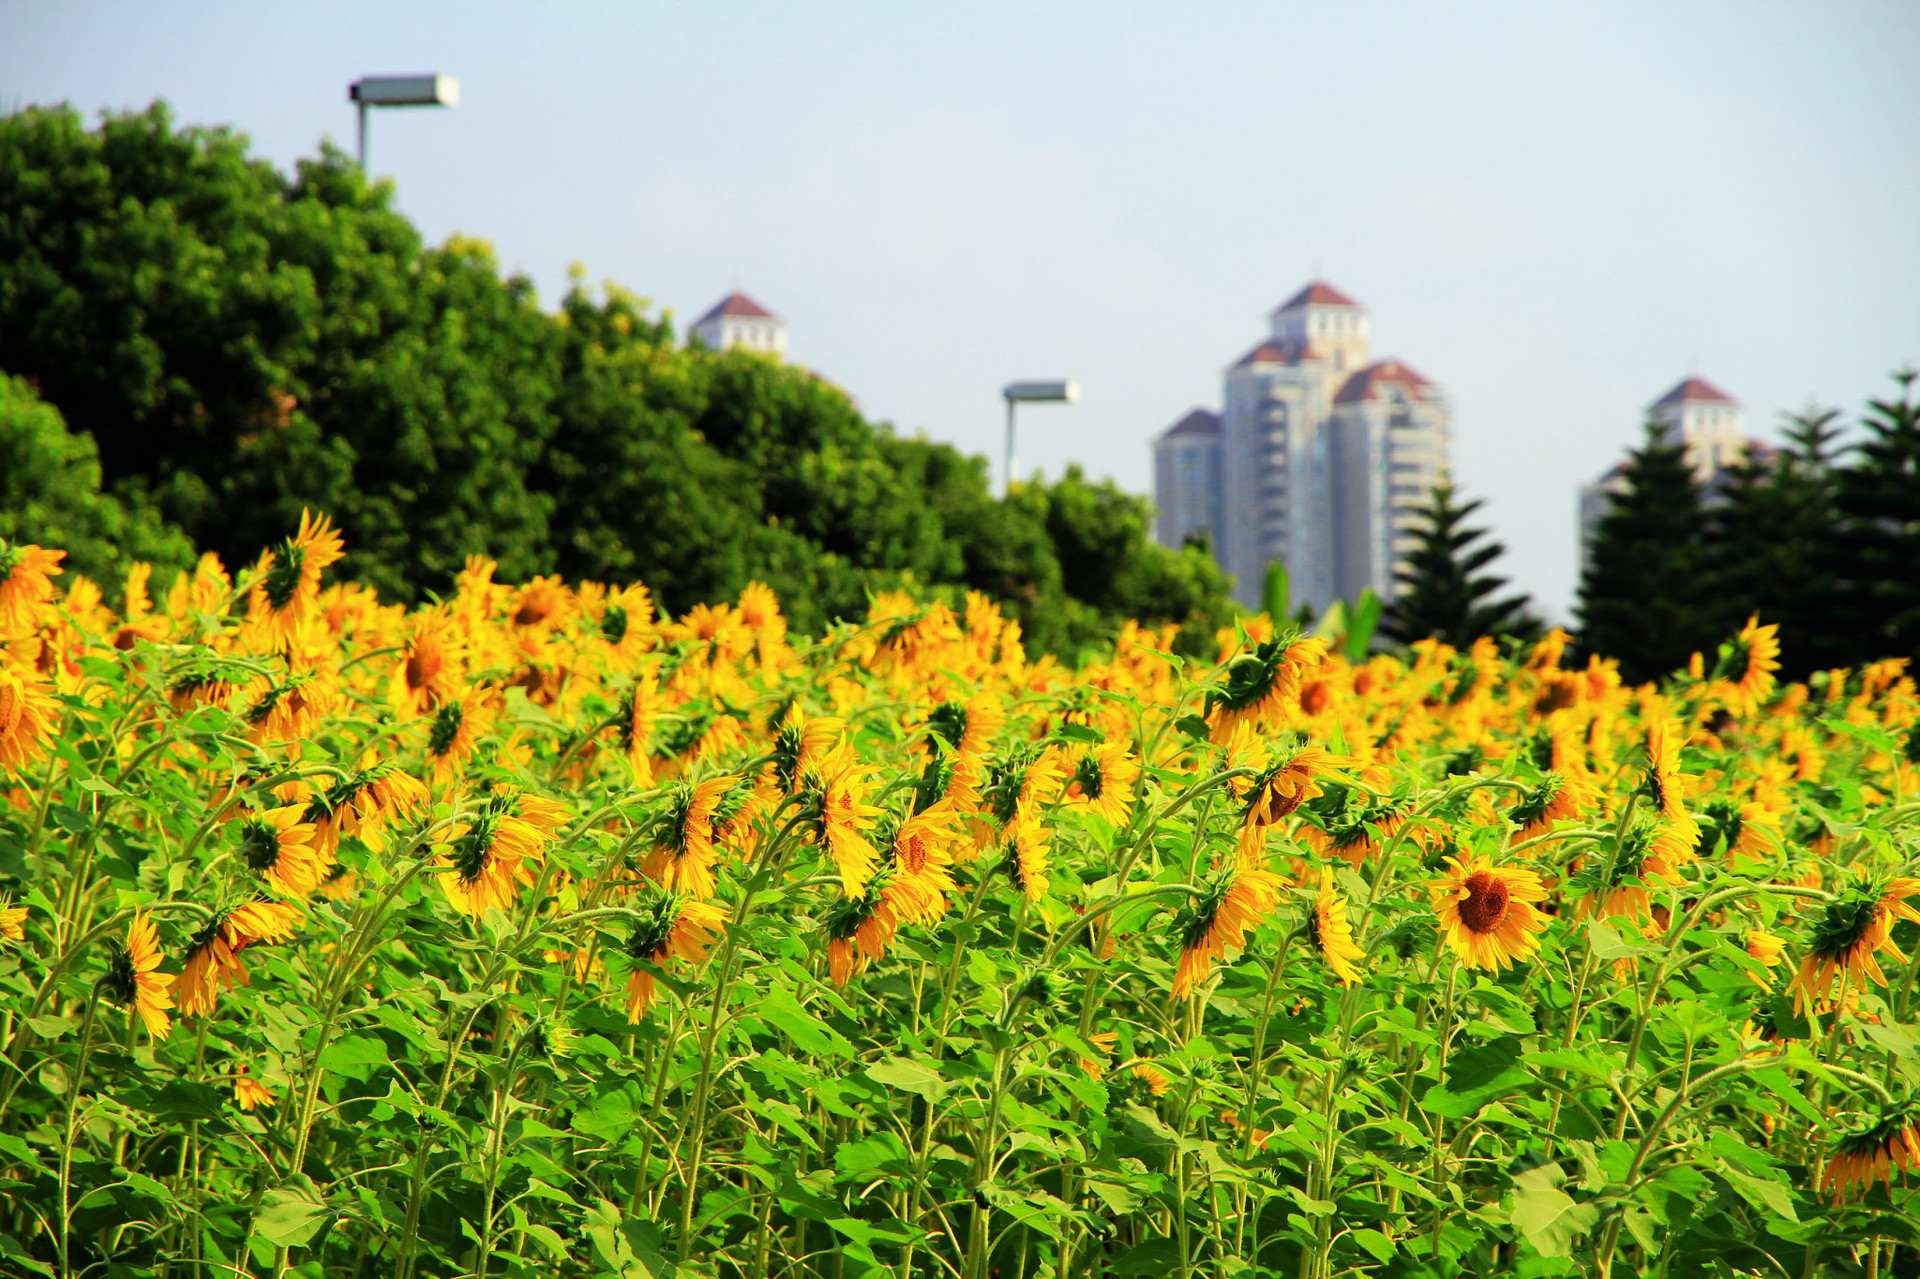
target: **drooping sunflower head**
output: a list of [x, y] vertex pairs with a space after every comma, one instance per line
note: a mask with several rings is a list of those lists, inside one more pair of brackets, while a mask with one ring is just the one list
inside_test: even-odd
[[1544, 774], [1540, 783], [1526, 792], [1510, 811], [1509, 816], [1520, 827], [1517, 838], [1521, 840], [1531, 839], [1547, 831], [1555, 822], [1579, 818], [1584, 802], [1583, 788], [1560, 772], [1549, 771]]
[[1319, 888], [1309, 934], [1313, 944], [1336, 977], [1344, 984], [1350, 985], [1359, 975], [1356, 963], [1364, 958], [1364, 953], [1354, 940], [1351, 924], [1346, 917], [1346, 901], [1335, 887], [1332, 868], [1322, 866], [1320, 871]]
[[174, 976], [156, 971], [162, 959], [156, 927], [148, 916], [136, 914], [130, 922], [125, 943], [112, 946], [101, 988], [114, 1002], [137, 1012], [154, 1040], [165, 1040], [171, 1031], [171, 1020], [166, 1011], [174, 1005], [169, 990], [175, 980]]
[[1885, 985], [1887, 980], [1875, 957], [1881, 951], [1897, 959], [1905, 959], [1890, 937], [1895, 922], [1902, 919], [1920, 921], [1920, 914], [1906, 900], [1920, 891], [1920, 880], [1897, 878], [1889, 880], [1860, 879], [1827, 903], [1808, 932], [1806, 954], [1792, 984], [1796, 1013], [1808, 1003], [1822, 1004], [1835, 979], [1840, 978], [1843, 992], [1850, 986]]
[[48, 550], [36, 545], [16, 545], [0, 537], [0, 638], [32, 631], [37, 624], [39, 610], [52, 598], [54, 592], [51, 577], [61, 572], [60, 563], [67, 553], [62, 550]]
[[11, 665], [0, 659], [0, 770], [22, 771], [45, 752], [59, 721], [60, 708], [37, 671], [29, 667]]
[[1646, 742], [1648, 758], [1648, 770], [1644, 785], [1646, 794], [1661, 815], [1670, 819], [1682, 819], [1687, 817], [1685, 801], [1695, 776], [1681, 772], [1680, 749], [1685, 730], [1676, 722], [1657, 717], [1649, 723]]
[[1822, 1184], [1822, 1190], [1833, 1195], [1835, 1204], [1843, 1204], [1854, 1198], [1864, 1199], [1876, 1181], [1885, 1181], [1890, 1188], [1895, 1169], [1905, 1172], [1920, 1168], [1920, 1099], [1911, 1098], [1897, 1103], [1883, 1103], [1864, 1126], [1839, 1138], [1835, 1143]]
[[887, 903], [884, 891], [890, 872], [884, 871], [857, 897], [841, 897], [830, 910], [827, 921], [829, 937], [828, 953], [830, 974], [835, 986], [844, 986], [875, 960], [883, 957], [897, 929], [897, 919]]
[[1212, 884], [1190, 902], [1175, 924], [1183, 947], [1172, 990], [1176, 998], [1182, 998], [1208, 976], [1214, 963], [1230, 949], [1244, 948], [1246, 935], [1273, 911], [1281, 896], [1281, 881], [1270, 872], [1242, 864]]
[[1290, 628], [1258, 644], [1229, 664], [1224, 684], [1209, 691], [1203, 716], [1213, 724], [1213, 743], [1223, 744], [1236, 724], [1247, 720], [1266, 730], [1276, 727], [1289, 699], [1297, 696], [1303, 671], [1320, 663], [1326, 655], [1326, 641], [1316, 638], [1302, 638], [1295, 629]]
[[1127, 741], [1121, 740], [1083, 751], [1072, 762], [1072, 771], [1067, 783], [1065, 801], [1068, 806], [1091, 811], [1116, 826], [1125, 824], [1133, 797], [1134, 782], [1139, 773], [1139, 765], [1132, 757]]
[[1050, 844], [1047, 830], [1033, 817], [1021, 816], [1008, 826], [1005, 833], [1007, 871], [1016, 886], [1029, 901], [1036, 901], [1046, 894], [1050, 882], [1048, 871]]
[[1776, 625], [1761, 626], [1755, 613], [1734, 639], [1720, 646], [1719, 659], [1714, 672], [1717, 691], [1730, 709], [1740, 715], [1751, 716], [1773, 690], [1780, 651]]

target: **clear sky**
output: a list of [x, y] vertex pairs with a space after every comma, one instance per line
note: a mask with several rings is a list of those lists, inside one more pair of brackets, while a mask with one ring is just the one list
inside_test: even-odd
[[437, 70], [460, 78], [458, 109], [383, 112], [373, 123], [371, 161], [431, 240], [459, 231], [492, 241], [505, 267], [532, 275], [550, 305], [574, 260], [689, 320], [736, 283], [790, 320], [792, 356], [850, 390], [870, 416], [998, 458], [1001, 384], [1015, 377], [1075, 376], [1083, 402], [1025, 415], [1021, 462], [1056, 474], [1070, 461], [1146, 492], [1151, 437], [1195, 404], [1219, 405], [1221, 370], [1263, 334], [1267, 310], [1319, 273], [1371, 307], [1376, 345], [1444, 385], [1455, 406], [1456, 476], [1508, 544], [1510, 574], [1562, 617], [1575, 586], [1577, 489], [1636, 438], [1645, 405], [1692, 370], [1743, 400], [1754, 433], [1774, 436], [1781, 413], [1817, 401], [1857, 411], [1920, 346], [1920, 5], [1901, 3], [945, 5], [921, 4], [47, 4], [0, 0], [0, 107], [66, 100], [90, 115], [167, 98], [185, 122], [233, 124], [283, 167], [330, 137], [352, 148], [347, 82], [363, 74]]

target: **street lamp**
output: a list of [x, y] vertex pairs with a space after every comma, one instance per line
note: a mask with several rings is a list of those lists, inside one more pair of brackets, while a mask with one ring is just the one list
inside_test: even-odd
[[367, 133], [368, 111], [369, 107], [432, 106], [457, 106], [459, 99], [458, 81], [450, 75], [366, 76], [349, 86], [349, 98], [358, 106], [358, 155], [360, 167], [365, 171], [367, 163]]
[[1002, 389], [1007, 407], [1005, 466], [1002, 497], [1008, 496], [1015, 473], [1015, 411], [1017, 403], [1073, 403], [1080, 397], [1077, 383], [1070, 379], [1053, 380], [1021, 381], [1010, 383]]

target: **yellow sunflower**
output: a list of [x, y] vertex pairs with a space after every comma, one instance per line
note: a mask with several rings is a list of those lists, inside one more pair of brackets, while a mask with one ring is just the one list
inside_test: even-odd
[[698, 964], [704, 960], [707, 947], [725, 923], [725, 915], [718, 907], [677, 892], [658, 893], [637, 912], [641, 917], [625, 951], [634, 964], [626, 989], [629, 1021], [637, 1024], [650, 1006], [655, 988], [655, 976], [638, 965], [643, 962], [664, 968], [680, 964]]
[[1751, 717], [1775, 687], [1775, 673], [1780, 667], [1779, 656], [1781, 649], [1777, 636], [1778, 625], [1760, 626], [1755, 613], [1732, 642], [1722, 646], [1714, 691], [1735, 715]]
[[[1786, 944], [1784, 939], [1761, 930], [1750, 930], [1745, 937], [1745, 949], [1749, 957], [1770, 969], [1778, 964]], [[1764, 990], [1772, 990], [1772, 979], [1767, 972], [1749, 970], [1749, 977]]]
[[456, 630], [445, 609], [436, 607], [419, 616], [396, 664], [389, 681], [389, 700], [404, 719], [410, 719], [433, 711], [458, 699], [463, 685], [460, 669], [461, 644]]
[[1897, 1104], [1883, 1104], [1867, 1127], [1839, 1139], [1825, 1171], [1820, 1189], [1833, 1195], [1836, 1205], [1842, 1205], [1855, 1197], [1864, 1199], [1876, 1181], [1884, 1181], [1891, 1189], [1893, 1170], [1912, 1171], [1920, 1168], [1920, 1101], [1911, 1099]]
[[0, 659], [0, 769], [22, 772], [44, 753], [59, 721], [59, 704], [47, 690], [39, 673], [31, 667], [11, 665]]
[[216, 917], [191, 938], [178, 982], [179, 1006], [183, 1015], [196, 1016], [212, 1010], [218, 986], [224, 984], [228, 989], [249, 984], [249, 975], [239, 956], [248, 946], [261, 942], [279, 941], [291, 936], [301, 919], [300, 909], [290, 904], [262, 900], [251, 902]]
[[1233, 660], [1228, 666], [1224, 685], [1209, 692], [1204, 716], [1211, 725], [1211, 739], [1215, 745], [1225, 744], [1236, 726], [1244, 722], [1263, 732], [1278, 729], [1290, 702], [1296, 702], [1304, 670], [1318, 666], [1326, 657], [1327, 643], [1320, 638], [1274, 637], [1257, 644], [1252, 651]]
[[171, 1032], [171, 1020], [166, 1010], [174, 1006], [169, 990], [175, 980], [174, 976], [156, 971], [162, 959], [155, 926], [146, 915], [136, 914], [130, 922], [125, 945], [113, 947], [103, 985], [104, 992], [119, 1005], [131, 1007], [139, 1016], [154, 1040], [165, 1040]]
[[1324, 866], [1320, 869], [1319, 888], [1310, 934], [1312, 941], [1332, 972], [1343, 984], [1350, 985], [1360, 976], [1355, 964], [1364, 959], [1364, 953], [1355, 942], [1351, 925], [1346, 916], [1346, 902], [1335, 888], [1332, 869]]
[[1547, 927], [1547, 917], [1536, 911], [1531, 903], [1545, 900], [1548, 894], [1535, 872], [1520, 866], [1494, 866], [1484, 853], [1468, 866], [1453, 858], [1446, 859], [1447, 873], [1427, 885], [1448, 944], [1468, 968], [1496, 970], [1530, 957], [1538, 949], [1538, 935]]
[[1134, 783], [1140, 771], [1125, 740], [1117, 740], [1083, 752], [1075, 763], [1064, 798], [1064, 807], [1092, 812], [1117, 827], [1125, 823], [1132, 803]]
[[15, 942], [23, 942], [25, 938], [24, 923], [30, 909], [24, 906], [14, 906], [7, 898], [0, 898], [0, 940]]
[[1050, 847], [1049, 832], [1033, 816], [1019, 815], [1005, 829], [1005, 844], [1008, 850], [1007, 867], [1016, 886], [1029, 901], [1037, 901], [1046, 894], [1050, 881], [1048, 873]]
[[324, 514], [316, 518], [305, 509], [296, 535], [263, 556], [259, 576], [250, 593], [249, 623], [256, 636], [272, 651], [285, 651], [296, 647], [317, 604], [321, 572], [344, 556], [344, 541]]
[[36, 545], [15, 545], [0, 538], [0, 638], [30, 633], [38, 627], [40, 609], [53, 598], [54, 588], [50, 579], [61, 572], [60, 563], [67, 553], [62, 550], [48, 550]]
[[308, 805], [285, 805], [262, 812], [248, 812], [234, 820], [233, 827], [239, 854], [247, 866], [287, 896], [298, 898], [310, 894], [325, 877], [329, 859], [315, 846], [316, 826], [304, 820]]
[[711, 868], [715, 859], [714, 818], [723, 798], [740, 779], [730, 775], [707, 779], [696, 784], [683, 781], [676, 784], [668, 801], [667, 814], [661, 837], [652, 852], [640, 865], [641, 872], [665, 888], [703, 899], [711, 898], [716, 887]]
[[1881, 889], [1866, 883], [1828, 903], [1813, 926], [1801, 967], [1788, 988], [1794, 993], [1796, 1015], [1810, 1002], [1824, 1009], [1835, 978], [1841, 979], [1841, 988], [1888, 984], [1874, 956], [1881, 951], [1901, 962], [1907, 957], [1893, 944], [1891, 933], [1895, 921], [1902, 919], [1920, 922], [1920, 914], [1906, 899], [1920, 893], [1920, 879], [1894, 878]]
[[1276, 908], [1283, 887], [1275, 874], [1258, 868], [1241, 866], [1199, 898], [1185, 913], [1180, 926], [1182, 950], [1172, 991], [1176, 998], [1185, 998], [1196, 984], [1206, 979], [1214, 963], [1222, 958], [1229, 949], [1243, 949], [1247, 933]]
[[1315, 746], [1299, 746], [1274, 758], [1253, 781], [1245, 799], [1237, 848], [1239, 857], [1244, 864], [1255, 863], [1264, 847], [1267, 832], [1296, 811], [1307, 801], [1324, 793], [1317, 780], [1352, 762]]
[[243, 1065], [238, 1068], [233, 1079], [235, 1103], [242, 1112], [249, 1112], [261, 1106], [273, 1106], [277, 1101], [276, 1095], [252, 1076], [247, 1066]]
[[857, 764], [849, 746], [842, 744], [821, 766], [827, 778], [819, 796], [819, 827], [842, 882], [843, 895], [851, 899], [862, 895], [879, 862], [879, 855], [865, 835], [883, 810], [867, 801], [871, 791], [870, 768]]

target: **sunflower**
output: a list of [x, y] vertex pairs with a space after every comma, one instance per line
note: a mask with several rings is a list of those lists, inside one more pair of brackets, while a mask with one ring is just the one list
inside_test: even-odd
[[1250, 864], [1258, 860], [1268, 830], [1295, 812], [1307, 801], [1324, 793], [1317, 780], [1352, 762], [1317, 747], [1299, 746], [1270, 762], [1253, 781], [1245, 800], [1238, 843], [1238, 854], [1243, 863]]
[[1920, 914], [1906, 899], [1920, 892], [1920, 879], [1894, 878], [1882, 888], [1865, 882], [1828, 904], [1813, 927], [1800, 969], [1788, 988], [1794, 993], [1796, 1015], [1810, 1002], [1824, 1007], [1835, 978], [1840, 976], [1843, 993], [1849, 984], [1887, 984], [1874, 955], [1882, 950], [1900, 962], [1906, 958], [1890, 939], [1894, 922], [1903, 919], [1920, 922]]
[[1151, 1063], [1142, 1062], [1132, 1066], [1130, 1073], [1144, 1082], [1152, 1096], [1159, 1097], [1167, 1094], [1171, 1085], [1171, 1080], [1166, 1074]]
[[249, 975], [239, 956], [248, 946], [265, 941], [281, 941], [292, 935], [302, 916], [298, 908], [290, 904], [259, 899], [217, 916], [191, 938], [179, 979], [180, 1009], [184, 1015], [198, 1015], [212, 1010], [218, 986], [224, 983], [228, 989], [249, 984]]
[[844, 896], [851, 898], [860, 897], [879, 864], [879, 855], [866, 836], [883, 809], [868, 802], [871, 789], [870, 768], [857, 763], [849, 745], [841, 744], [819, 767], [825, 781], [819, 793], [818, 826], [841, 879]]
[[235, 1103], [242, 1112], [249, 1112], [261, 1106], [273, 1106], [277, 1101], [277, 1096], [251, 1075], [248, 1067], [243, 1064], [237, 1070], [233, 1079]]
[[389, 680], [389, 699], [404, 719], [417, 717], [457, 700], [462, 683], [459, 665], [461, 646], [451, 619], [443, 607], [436, 607], [421, 615], [403, 649]]
[[897, 931], [901, 919], [883, 892], [884, 881], [893, 877], [883, 872], [859, 898], [841, 898], [834, 905], [828, 919], [829, 936], [828, 953], [830, 976], [835, 986], [844, 986], [872, 962], [884, 956]]
[[1117, 740], [1081, 753], [1074, 765], [1063, 801], [1067, 808], [1093, 812], [1117, 828], [1125, 823], [1133, 798], [1133, 787], [1140, 770], [1125, 740]]
[[1514, 837], [1516, 842], [1525, 842], [1548, 832], [1557, 822], [1577, 819], [1592, 800], [1584, 783], [1556, 771], [1548, 771], [1538, 785], [1527, 791], [1507, 814], [1520, 827]]
[[940, 738], [958, 755], [964, 758], [982, 759], [987, 755], [1005, 722], [1005, 712], [998, 695], [982, 689], [963, 702], [947, 701], [934, 708], [929, 714], [926, 727], [928, 736]]
[[1920, 1100], [1911, 1099], [1895, 1104], [1883, 1104], [1868, 1126], [1838, 1139], [1824, 1175], [1820, 1189], [1833, 1195], [1836, 1205], [1843, 1205], [1856, 1195], [1863, 1200], [1876, 1181], [1884, 1181], [1891, 1189], [1893, 1170], [1912, 1171], [1920, 1167]]
[[1227, 668], [1225, 685], [1209, 692], [1203, 717], [1211, 723], [1211, 739], [1216, 746], [1225, 743], [1236, 725], [1245, 722], [1264, 732], [1277, 728], [1290, 700], [1297, 698], [1304, 669], [1320, 665], [1328, 649], [1323, 639], [1279, 635], [1257, 644], [1252, 651], [1233, 660]]
[[549, 576], [537, 576], [518, 591], [509, 625], [517, 629], [532, 629], [554, 624], [561, 620], [570, 602], [570, 594], [560, 578]]
[[661, 711], [667, 705], [659, 687], [658, 670], [652, 665], [641, 671], [623, 698], [617, 727], [621, 747], [638, 785], [643, 787], [652, 785], [653, 771], [650, 750], [654, 729]]
[[1007, 826], [1004, 834], [1007, 851], [1006, 867], [1012, 880], [1029, 902], [1037, 901], [1046, 894], [1050, 881], [1048, 874], [1050, 846], [1048, 830], [1034, 817], [1023, 815], [1017, 817]]
[[315, 845], [317, 831], [313, 824], [304, 820], [308, 806], [288, 805], [260, 812], [248, 812], [234, 821], [234, 838], [243, 861], [284, 895], [302, 898], [318, 887], [327, 870], [327, 857]]
[[[1748, 956], [1771, 970], [1778, 963], [1786, 944], [1784, 939], [1761, 930], [1750, 930], [1745, 937], [1745, 949]], [[1768, 972], [1749, 969], [1748, 976], [1764, 990], [1772, 990], [1772, 981]]]
[[707, 946], [725, 923], [725, 915], [718, 907], [679, 892], [657, 893], [636, 912], [641, 917], [625, 951], [634, 964], [626, 989], [629, 1021], [637, 1024], [651, 1004], [655, 986], [654, 974], [639, 966], [644, 963], [663, 968], [682, 962], [694, 965], [704, 960]]
[[1359, 975], [1355, 963], [1364, 959], [1364, 953], [1354, 940], [1351, 926], [1346, 916], [1346, 902], [1335, 888], [1332, 869], [1324, 866], [1320, 869], [1319, 888], [1310, 934], [1312, 941], [1332, 972], [1343, 984], [1350, 985]]
[[377, 852], [384, 846], [383, 831], [392, 821], [418, 808], [428, 798], [427, 788], [393, 761], [379, 762], [337, 780], [324, 795], [310, 800], [302, 818], [316, 828], [315, 846], [331, 855], [343, 837], [356, 836]]
[[1408, 816], [1392, 804], [1372, 804], [1361, 808], [1347, 821], [1329, 825], [1325, 830], [1309, 824], [1305, 829], [1307, 843], [1321, 854], [1339, 856], [1357, 871], [1380, 850], [1381, 842], [1394, 839], [1407, 824]]
[[888, 849], [888, 860], [896, 873], [895, 880], [913, 887], [913, 896], [899, 895], [902, 922], [922, 924], [945, 912], [948, 894], [957, 888], [950, 869], [953, 863], [950, 847], [957, 836], [952, 811], [944, 802], [909, 816], [897, 829]]
[[1494, 866], [1484, 853], [1468, 866], [1451, 857], [1446, 859], [1447, 873], [1427, 885], [1448, 944], [1469, 968], [1500, 969], [1531, 956], [1538, 948], [1538, 934], [1547, 927], [1547, 918], [1530, 905], [1548, 897], [1535, 871], [1520, 866]]
[[442, 704], [434, 713], [429, 725], [425, 756], [436, 782], [443, 783], [451, 779], [474, 755], [482, 734], [492, 719], [478, 694], [470, 694], [463, 699]]
[[1660, 823], [1643, 821], [1627, 834], [1612, 862], [1612, 878], [1602, 887], [1580, 898], [1578, 909], [1583, 917], [1598, 912], [1601, 918], [1628, 918], [1638, 920], [1648, 918], [1655, 907], [1643, 883], [1664, 883], [1674, 887], [1684, 887], [1688, 881], [1660, 850]]
[[480, 811], [457, 829], [449, 848], [436, 857], [442, 888], [452, 905], [463, 914], [479, 917], [491, 909], [506, 910], [517, 897], [519, 884], [531, 881], [526, 863], [539, 860], [550, 839], [558, 805], [510, 789], [494, 793]]
[[324, 513], [316, 519], [310, 511], [304, 509], [297, 534], [263, 557], [259, 577], [250, 593], [249, 625], [273, 652], [294, 649], [317, 602], [322, 571], [344, 557], [344, 541]]
[[633, 662], [650, 647], [653, 639], [654, 606], [647, 588], [637, 583], [623, 588], [590, 595], [584, 584], [578, 592], [582, 610], [592, 623], [598, 638], [606, 647], [605, 654], [618, 668]]
[[821, 765], [833, 751], [846, 727], [844, 720], [835, 717], [809, 716], [796, 705], [787, 711], [783, 722], [775, 733], [771, 751], [774, 775], [785, 793], [793, 794], [806, 785], [809, 777], [817, 774]]
[[311, 737], [322, 719], [336, 708], [342, 697], [337, 674], [332, 669], [312, 667], [289, 672], [284, 681], [266, 681], [243, 713], [254, 740], [268, 739], [285, 742], [295, 742]]
[[165, 1040], [171, 1031], [171, 1020], [165, 1010], [174, 1006], [169, 990], [175, 980], [174, 976], [156, 971], [162, 959], [155, 926], [147, 916], [137, 913], [130, 922], [125, 944], [113, 946], [103, 984], [104, 992], [119, 1005], [133, 1007], [154, 1040]]
[[43, 678], [32, 667], [11, 665], [0, 659], [0, 768], [23, 773], [29, 764], [43, 754], [59, 720], [59, 705], [45, 688]]
[[1185, 998], [1195, 984], [1205, 980], [1214, 964], [1230, 949], [1244, 949], [1246, 934], [1275, 909], [1283, 886], [1277, 876], [1259, 868], [1240, 866], [1202, 895], [1184, 913], [1178, 925], [1183, 946], [1173, 987], [1174, 998]]
[[1095, 1079], [1103, 1077], [1107, 1063], [1115, 1051], [1118, 1035], [1116, 1031], [1088, 1033], [1084, 1042], [1096, 1055], [1092, 1057], [1083, 1056], [1078, 1059], [1079, 1068], [1086, 1074]]
[[25, 939], [24, 922], [29, 912], [29, 907], [12, 905], [9, 899], [0, 896], [0, 940], [22, 943]]
[[1721, 647], [1714, 691], [1735, 715], [1751, 717], [1776, 686], [1774, 672], [1780, 668], [1779, 656], [1781, 649], [1777, 636], [1778, 625], [1760, 626], [1754, 613], [1733, 641]]
[[707, 779], [696, 784], [683, 781], [676, 784], [668, 801], [664, 829], [652, 853], [640, 864], [641, 873], [666, 888], [702, 899], [711, 898], [716, 888], [711, 868], [715, 857], [714, 818], [723, 798], [740, 779], [730, 775]]
[[0, 637], [30, 633], [38, 627], [40, 608], [53, 598], [54, 588], [50, 579], [61, 572], [60, 563], [67, 553], [62, 550], [48, 550], [36, 545], [15, 545], [0, 537]]
[[1699, 840], [1699, 826], [1687, 809], [1685, 801], [1698, 777], [1680, 771], [1679, 751], [1686, 732], [1677, 721], [1657, 717], [1648, 724], [1646, 740], [1649, 767], [1645, 782], [1646, 792], [1654, 804], [1659, 823], [1656, 835], [1656, 852], [1676, 865], [1691, 858]]

